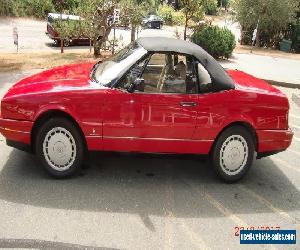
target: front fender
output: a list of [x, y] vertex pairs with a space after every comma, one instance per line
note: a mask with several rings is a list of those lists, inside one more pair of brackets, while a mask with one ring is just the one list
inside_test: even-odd
[[90, 117], [92, 116], [91, 114], [87, 115], [83, 110], [70, 107], [60, 104], [51, 104], [49, 105], [43, 105], [36, 113], [34, 117], [34, 122], [38, 121], [42, 116], [50, 112], [59, 112], [63, 113], [68, 117], [72, 118], [78, 125], [79, 127], [82, 131], [85, 137], [86, 136], [102, 136], [102, 123], [101, 119], [97, 118], [97, 114], [96, 112], [95, 117]]

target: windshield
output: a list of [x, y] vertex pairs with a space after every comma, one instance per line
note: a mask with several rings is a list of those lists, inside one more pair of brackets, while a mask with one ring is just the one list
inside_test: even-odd
[[134, 64], [145, 55], [147, 54], [147, 51], [142, 47], [136, 44], [134, 45], [130, 45], [126, 47], [110, 58], [103, 62], [98, 63], [94, 66], [94, 70], [92, 72], [92, 79], [96, 80], [99, 83], [105, 85], [109, 85], [114, 82], [118, 79]]

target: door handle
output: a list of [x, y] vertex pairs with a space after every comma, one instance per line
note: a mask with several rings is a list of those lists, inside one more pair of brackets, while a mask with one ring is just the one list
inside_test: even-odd
[[197, 103], [195, 102], [180, 102], [180, 106], [185, 107], [193, 107], [197, 106]]

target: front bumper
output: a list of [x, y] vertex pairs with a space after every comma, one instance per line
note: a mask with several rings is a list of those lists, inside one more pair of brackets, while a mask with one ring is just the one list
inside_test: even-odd
[[33, 122], [27, 121], [14, 120], [10, 119], [6, 119], [2, 118], [0, 113], [0, 133], [8, 140], [30, 145], [31, 141], [31, 131], [33, 126]]
[[257, 130], [258, 144], [258, 153], [270, 152], [283, 151], [289, 147], [292, 141], [293, 135], [293, 133], [290, 128], [286, 130]]

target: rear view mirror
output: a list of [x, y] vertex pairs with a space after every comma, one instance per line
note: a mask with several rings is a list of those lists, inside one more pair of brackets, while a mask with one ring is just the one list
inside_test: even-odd
[[133, 83], [129, 86], [128, 91], [128, 92], [132, 93], [135, 91], [133, 90], [139, 89], [140, 86], [144, 85], [144, 79], [140, 78], [136, 78], [138, 79], [135, 79]]

